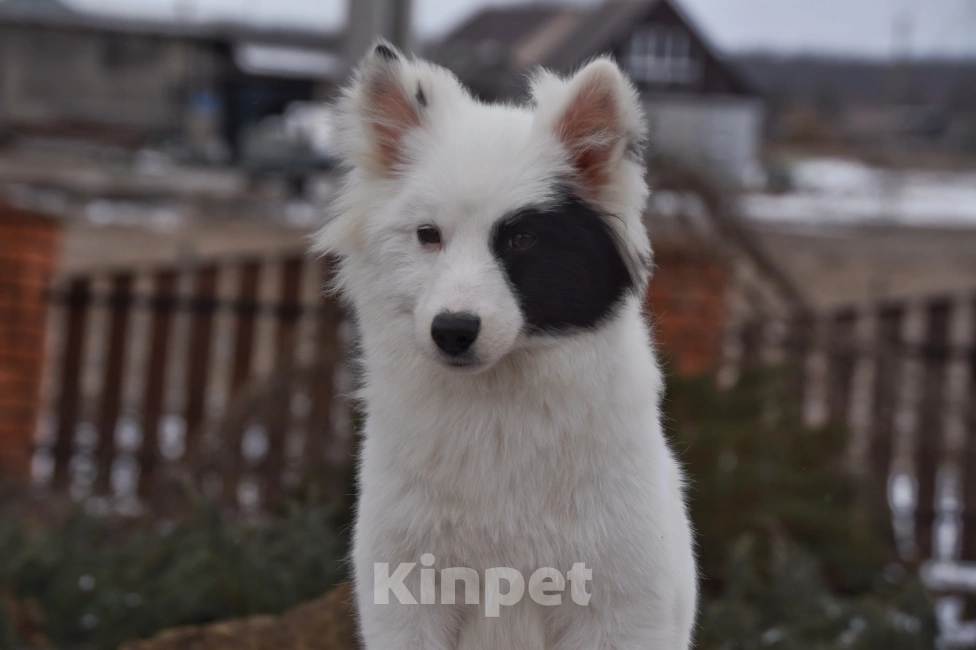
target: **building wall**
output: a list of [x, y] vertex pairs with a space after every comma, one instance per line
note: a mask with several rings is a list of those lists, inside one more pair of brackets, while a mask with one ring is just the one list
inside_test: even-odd
[[35, 26], [0, 26], [0, 121], [11, 126], [83, 125], [125, 127], [158, 131], [178, 131], [182, 126], [192, 93], [212, 83], [214, 63], [200, 44], [188, 39]]
[[708, 173], [723, 183], [735, 186], [741, 185], [749, 172], [758, 168], [762, 133], [763, 109], [761, 102], [753, 98], [667, 95], [647, 95], [645, 101], [648, 123], [649, 153], [673, 157], [685, 164]]

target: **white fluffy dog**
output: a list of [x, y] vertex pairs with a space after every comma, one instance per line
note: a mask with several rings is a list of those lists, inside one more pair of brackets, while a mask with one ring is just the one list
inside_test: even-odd
[[[642, 217], [647, 194], [641, 155], [644, 124], [637, 94], [612, 60], [596, 59], [568, 80], [541, 72], [532, 82], [532, 103], [525, 106], [487, 104], [474, 99], [450, 72], [379, 43], [368, 56], [340, 103], [342, 152], [350, 168], [333, 217], [319, 233], [317, 248], [341, 258], [337, 286], [354, 307], [362, 339], [366, 420], [353, 557], [361, 633], [367, 650], [686, 650], [696, 614], [697, 586], [692, 536], [683, 499], [683, 475], [662, 433], [659, 404], [663, 380], [641, 310], [652, 261]], [[505, 592], [491, 593], [488, 576], [495, 567], [512, 568], [527, 577], [545, 567], [564, 573], [585, 564], [588, 581], [559, 598], [561, 578], [550, 571], [546, 605], [527, 596], [513, 603], [514, 580]], [[388, 604], [382, 604], [380, 567], [401, 583]], [[454, 566], [476, 571], [475, 581], [446, 580], [441, 570]], [[486, 602], [501, 599], [500, 616], [486, 615]]]

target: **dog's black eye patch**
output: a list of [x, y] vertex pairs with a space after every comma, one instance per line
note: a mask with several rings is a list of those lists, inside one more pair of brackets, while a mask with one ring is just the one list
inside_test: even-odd
[[585, 201], [567, 193], [552, 205], [524, 208], [500, 220], [492, 231], [491, 249], [500, 262], [517, 297], [530, 332], [557, 333], [595, 327], [608, 316], [633, 283], [614, 238], [602, 215]]

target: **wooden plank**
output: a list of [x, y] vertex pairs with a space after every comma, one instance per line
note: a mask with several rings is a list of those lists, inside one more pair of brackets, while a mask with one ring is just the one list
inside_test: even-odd
[[203, 426], [209, 382], [210, 355], [214, 317], [216, 309], [216, 296], [218, 277], [218, 268], [212, 264], [201, 268], [196, 273], [194, 293], [192, 304], [192, 319], [187, 364], [185, 407], [186, 436], [185, 445], [185, 458], [192, 459], [197, 456]]
[[875, 354], [875, 368], [872, 391], [872, 418], [867, 429], [867, 457], [870, 473], [869, 487], [871, 491], [870, 503], [879, 507], [888, 504], [888, 482], [892, 469], [897, 401], [904, 371], [903, 342], [903, 332], [906, 310], [904, 304], [892, 303], [878, 309]]
[[[258, 299], [263, 266], [260, 260], [247, 260], [240, 265], [237, 295], [235, 304], [234, 347], [230, 383], [229, 408], [235, 408], [251, 375], [258, 310]], [[220, 444], [223, 457], [222, 500], [229, 504], [236, 504], [238, 489], [243, 470], [242, 443], [246, 423], [234, 413], [228, 413], [220, 432], [221, 439]]]
[[922, 374], [921, 397], [915, 449], [918, 487], [918, 502], [916, 514], [916, 532], [921, 558], [927, 559], [932, 557], [933, 545], [933, 531], [936, 515], [937, 479], [939, 467], [944, 461], [944, 437], [946, 402], [946, 380], [949, 358], [949, 339], [952, 310], [952, 302], [937, 299], [926, 306], [926, 319], [925, 342], [922, 349]]
[[[962, 517], [963, 525], [963, 536], [961, 548], [961, 558], [963, 562], [976, 563], [976, 298], [970, 304], [970, 328], [968, 350], [968, 383], [966, 396], [965, 433], [962, 461], [959, 465], [961, 470], [963, 511]], [[965, 616], [968, 620], [976, 618], [976, 597], [969, 597], [967, 601]]]
[[854, 309], [844, 309], [834, 314], [830, 324], [829, 345], [827, 400], [828, 416], [830, 421], [836, 424], [847, 426], [849, 419], [854, 369], [856, 360], [855, 337], [858, 315]]
[[231, 376], [231, 397], [235, 396], [251, 376], [253, 349], [257, 311], [257, 302], [262, 266], [260, 261], [250, 260], [241, 264], [239, 271], [239, 284], [236, 308], [236, 317], [234, 339], [234, 352]]
[[132, 297], [133, 276], [129, 273], [119, 273], [112, 278], [112, 292], [110, 298], [110, 320], [107, 336], [108, 351], [104, 371], [97, 427], [99, 437], [96, 452], [97, 473], [94, 488], [95, 493], [104, 495], [111, 492], [111, 473], [116, 454], [116, 444], [115, 433], [121, 409], [123, 393], [123, 379], [128, 338], [128, 327], [132, 306]]
[[176, 297], [177, 273], [172, 270], [164, 270], [156, 273], [154, 280], [154, 293], [151, 305], [152, 317], [150, 340], [142, 418], [142, 442], [139, 454], [140, 472], [138, 486], [138, 495], [144, 499], [150, 495], [159, 461], [159, 452], [158, 437], [161, 418], [163, 414], [164, 398], [173, 315]]
[[261, 469], [266, 488], [265, 501], [274, 499], [280, 492], [284, 462], [284, 450], [291, 423], [291, 396], [298, 320], [301, 314], [300, 302], [303, 261], [302, 257], [293, 257], [284, 261], [281, 275], [280, 296], [276, 311], [278, 321], [276, 343], [276, 391], [277, 395], [270, 410], [267, 423], [268, 441], [268, 450]]
[[53, 448], [54, 469], [53, 476], [53, 487], [57, 490], [63, 490], [69, 487], [70, 477], [70, 464], [74, 451], [74, 437], [79, 415], [84, 347], [89, 308], [91, 300], [89, 277], [79, 277], [71, 281], [66, 297], [67, 311], [65, 341], [60, 379], [60, 393], [58, 407], [58, 421]]
[[[309, 379], [309, 396], [311, 400], [311, 409], [308, 420], [307, 439], [307, 452], [304, 459], [304, 468], [314, 471], [328, 462], [327, 456], [328, 442], [334, 435], [332, 427], [332, 411], [335, 394], [335, 371], [340, 358], [339, 337], [339, 329], [342, 319], [341, 309], [336, 299], [330, 296], [324, 299], [316, 316], [316, 336], [317, 346], [315, 371]], [[330, 282], [335, 270], [335, 261], [327, 257], [322, 263], [323, 287]]]
[[786, 345], [786, 363], [788, 387], [788, 396], [793, 399], [799, 414], [803, 414], [808, 390], [807, 365], [812, 349], [814, 337], [815, 323], [814, 317], [811, 313], [804, 311], [796, 311], [789, 321]]

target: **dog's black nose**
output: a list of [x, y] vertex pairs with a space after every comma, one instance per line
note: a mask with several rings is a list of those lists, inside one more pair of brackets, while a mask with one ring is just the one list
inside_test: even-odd
[[439, 348], [444, 352], [453, 356], [459, 355], [467, 351], [472, 345], [476, 339], [480, 330], [480, 318], [476, 315], [464, 312], [457, 313], [443, 312], [434, 318], [431, 329], [431, 336]]

